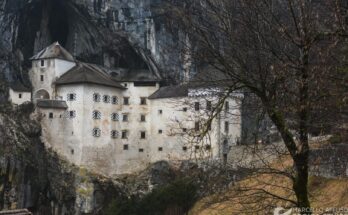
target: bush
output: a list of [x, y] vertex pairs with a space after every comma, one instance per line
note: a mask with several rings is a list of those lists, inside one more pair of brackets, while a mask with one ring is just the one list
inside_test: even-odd
[[174, 181], [174, 182], [166, 186], [155, 189], [150, 193], [145, 196], [141, 199], [132, 198], [128, 199], [118, 200], [114, 200], [109, 206], [106, 211], [106, 215], [119, 215], [123, 214], [136, 215], [161, 215], [172, 210], [178, 211], [181, 213], [187, 213], [197, 200], [197, 186], [193, 183], [184, 179]]

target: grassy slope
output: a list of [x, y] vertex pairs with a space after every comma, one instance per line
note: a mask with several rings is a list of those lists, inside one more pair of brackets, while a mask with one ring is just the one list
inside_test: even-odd
[[[233, 186], [226, 192], [207, 197], [197, 202], [193, 209], [191, 210], [190, 215], [216, 215], [249, 214], [269, 214], [264, 211], [273, 211], [273, 208], [279, 206], [287, 206], [286, 202], [277, 200], [257, 191], [261, 189], [279, 196], [294, 200], [294, 195], [292, 192], [290, 180], [286, 177], [272, 174], [274, 175], [258, 175], [239, 182]], [[347, 207], [348, 209], [348, 178], [340, 179], [329, 179], [320, 177], [310, 176], [309, 185], [311, 204], [312, 208]], [[286, 159], [281, 162], [277, 162], [276, 167], [281, 169], [289, 167], [292, 163], [290, 159]], [[249, 190], [245, 191], [246, 188], [252, 188]]]

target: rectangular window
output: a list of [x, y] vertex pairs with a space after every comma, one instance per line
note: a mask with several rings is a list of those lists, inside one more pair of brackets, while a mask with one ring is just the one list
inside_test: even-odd
[[44, 67], [45, 66], [45, 62], [46, 61], [42, 60], [40, 62], [41, 67]]
[[40, 75], [40, 80], [43, 81], [44, 81], [44, 76], [42, 75]]
[[194, 105], [195, 111], [199, 111], [200, 109], [200, 103], [199, 102], [195, 102]]
[[19, 94], [19, 98], [21, 99], [22, 98], [22, 94]]
[[182, 130], [184, 133], [187, 132], [187, 128], [183, 128]]
[[183, 112], [187, 112], [187, 108], [185, 108], [187, 107], [183, 108]]
[[183, 149], [183, 151], [187, 151], [187, 147], [185, 146], [181, 149]]
[[145, 149], [141, 148], [140, 147], [139, 152], [144, 152], [144, 150]]
[[200, 126], [199, 122], [195, 122], [195, 131], [199, 131], [200, 130]]
[[123, 114], [122, 119], [123, 122], [128, 122], [128, 114]]
[[211, 111], [212, 109], [212, 105], [211, 101], [207, 101], [206, 106], [207, 111]]
[[158, 147], [158, 151], [163, 151], [163, 147]]
[[158, 113], [161, 114], [164, 112], [162, 110], [158, 110]]
[[229, 110], [229, 102], [225, 102], [225, 112], [228, 112]]
[[226, 121], [224, 127], [225, 133], [228, 134], [229, 132], [229, 123], [230, 122]]
[[128, 137], [128, 131], [124, 130], [123, 132], [122, 130], [122, 137], [120, 138], [124, 139], [127, 139]]
[[129, 148], [128, 144], [124, 144], [126, 145], [123, 145], [123, 150], [128, 150]]
[[145, 131], [141, 131], [140, 139], [141, 138], [142, 139], [146, 139], [146, 132]]
[[124, 97], [123, 104], [125, 105], [129, 105], [129, 97]]
[[52, 119], [53, 117], [53, 113], [49, 113], [49, 118]]
[[146, 105], [147, 103], [147, 98], [143, 97], [141, 97], [140, 100], [140, 105]]
[[146, 116], [142, 114], [140, 118], [140, 120], [141, 122], [145, 122], [146, 120]]
[[163, 133], [163, 130], [158, 130], [158, 133], [161, 134]]

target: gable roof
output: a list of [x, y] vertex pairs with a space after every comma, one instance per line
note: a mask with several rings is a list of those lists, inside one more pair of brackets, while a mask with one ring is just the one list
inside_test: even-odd
[[32, 60], [50, 59], [55, 58], [60, 59], [68, 61], [73, 61], [75, 60], [73, 56], [57, 42], [56, 42], [45, 48], [29, 59]]
[[61, 100], [52, 100], [40, 99], [38, 100], [37, 101], [37, 106], [41, 108], [45, 108], [62, 109], [67, 109], [68, 107], [65, 101]]
[[170, 98], [184, 97], [188, 96], [188, 86], [186, 85], [177, 85], [175, 86], [170, 86], [162, 87], [155, 92], [150, 96], [147, 98], [151, 99], [155, 99]]
[[111, 76], [94, 65], [80, 62], [78, 62], [76, 66], [61, 76], [55, 83], [55, 84], [59, 85], [78, 84], [82, 84], [87, 83], [107, 86], [122, 89], [127, 89], [124, 87], [111, 77]]
[[18, 80], [14, 82], [13, 81], [10, 85], [10, 87], [13, 91], [20, 92], [31, 92], [31, 89], [28, 87], [24, 85]]

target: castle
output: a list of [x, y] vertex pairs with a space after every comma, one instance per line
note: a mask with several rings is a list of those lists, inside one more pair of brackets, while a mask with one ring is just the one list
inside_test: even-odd
[[[125, 68], [107, 69], [102, 66], [76, 61], [71, 54], [56, 42], [38, 53], [30, 59], [33, 63], [29, 73], [32, 86], [32, 93], [20, 87], [10, 87], [10, 98], [13, 104], [20, 104], [27, 101], [33, 102], [36, 108], [35, 115], [40, 121], [42, 126], [42, 139], [46, 146], [52, 149], [72, 163], [102, 174], [109, 175], [131, 173], [144, 169], [151, 163], [162, 160], [175, 161], [188, 160], [194, 158], [220, 160], [226, 159], [228, 148], [239, 141], [241, 135], [240, 102], [240, 96], [236, 95], [227, 97], [223, 105], [224, 111], [210, 123], [207, 131], [209, 138], [199, 138], [194, 134], [199, 132], [203, 126], [202, 119], [206, 119], [218, 101], [216, 91], [223, 92], [224, 88], [220, 86], [211, 87], [204, 84], [185, 84], [174, 86], [161, 86], [161, 77], [148, 70], [133, 70]], [[207, 78], [214, 79], [215, 73]], [[226, 112], [233, 112], [229, 116]]]

